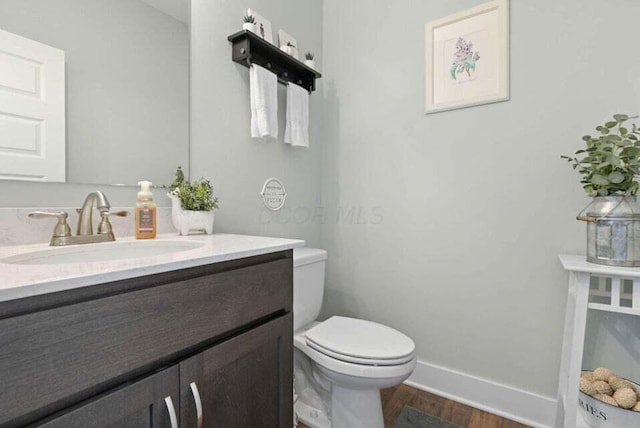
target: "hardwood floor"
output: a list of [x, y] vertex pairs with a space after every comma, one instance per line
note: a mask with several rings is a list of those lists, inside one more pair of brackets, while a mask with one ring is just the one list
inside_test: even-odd
[[[382, 400], [385, 428], [393, 428], [393, 422], [406, 404], [423, 412], [465, 428], [528, 428], [527, 426], [474, 408], [448, 399], [401, 384], [396, 387], [383, 390], [381, 394]], [[297, 428], [309, 428], [300, 423]]]

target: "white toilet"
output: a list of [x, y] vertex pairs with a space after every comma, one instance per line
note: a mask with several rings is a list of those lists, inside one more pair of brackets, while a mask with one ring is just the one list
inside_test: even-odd
[[293, 253], [294, 273], [294, 386], [296, 396], [294, 406], [298, 420], [313, 428], [384, 428], [379, 389], [397, 385], [407, 379], [416, 366], [415, 345], [411, 339], [395, 329], [369, 321], [335, 316], [323, 322], [317, 322], [323, 298], [325, 270], [327, 251], [310, 248], [296, 248]]

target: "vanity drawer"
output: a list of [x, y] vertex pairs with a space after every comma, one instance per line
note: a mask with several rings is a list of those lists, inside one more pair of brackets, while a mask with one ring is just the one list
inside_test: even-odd
[[[259, 264], [198, 276], [180, 279], [175, 272], [152, 276], [162, 284], [0, 320], [0, 426], [17, 426], [33, 421], [127, 380], [168, 364], [275, 314], [292, 310], [293, 292], [293, 266], [290, 256]], [[168, 274], [172, 281], [167, 284], [164, 276]], [[113, 283], [116, 290], [120, 283]]]

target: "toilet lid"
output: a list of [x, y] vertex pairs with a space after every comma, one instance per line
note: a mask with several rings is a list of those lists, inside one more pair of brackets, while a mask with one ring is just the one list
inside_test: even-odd
[[353, 363], [372, 365], [394, 365], [406, 363], [412, 359], [415, 348], [414, 342], [404, 334], [392, 328], [374, 322], [351, 318], [335, 316], [309, 329], [305, 334], [307, 344], [318, 351], [334, 358]]

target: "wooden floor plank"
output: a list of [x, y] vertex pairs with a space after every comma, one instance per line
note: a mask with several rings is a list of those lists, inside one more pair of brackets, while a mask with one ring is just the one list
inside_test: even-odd
[[[382, 390], [381, 395], [385, 428], [392, 428], [395, 420], [403, 408], [408, 405], [428, 414], [458, 425], [464, 428], [531, 428], [521, 424], [442, 397], [401, 384], [396, 387]], [[300, 423], [297, 428], [309, 428]]]
[[[445, 421], [453, 423], [462, 427], [469, 427], [472, 413], [474, 409], [472, 407], [450, 400], [446, 400], [443, 409], [439, 415], [434, 415]], [[417, 409], [423, 411], [423, 409]]]
[[418, 391], [414, 388], [402, 384], [397, 387], [385, 389], [381, 394], [385, 427], [392, 427], [395, 420], [402, 410], [406, 403], [410, 403], [413, 399]]

